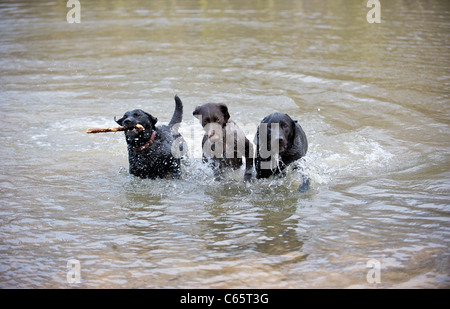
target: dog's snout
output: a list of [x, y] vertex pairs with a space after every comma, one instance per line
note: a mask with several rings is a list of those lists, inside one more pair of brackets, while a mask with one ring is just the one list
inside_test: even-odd
[[208, 137], [211, 142], [217, 142], [222, 139], [222, 136], [218, 133], [220, 132], [216, 132], [216, 130], [212, 130], [208, 132]]
[[215, 142], [216, 142], [222, 139], [222, 134], [220, 125], [216, 123], [208, 123], [204, 128], [206, 134], [210, 141]]
[[283, 142], [284, 142], [285, 139], [283, 133], [277, 130], [269, 130], [268, 132], [268, 136], [270, 136], [274, 141]]
[[123, 122], [123, 123], [125, 127], [129, 127], [133, 125], [134, 123], [134, 121], [132, 119], [128, 118], [126, 118]]

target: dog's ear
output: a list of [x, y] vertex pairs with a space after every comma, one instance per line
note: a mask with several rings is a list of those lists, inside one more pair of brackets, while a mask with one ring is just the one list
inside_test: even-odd
[[200, 114], [201, 106], [197, 106], [193, 113], [194, 117], [195, 116]]
[[123, 117], [117, 120], [115, 115], [114, 120], [115, 122], [121, 126], [123, 126], [123, 122], [125, 117]]
[[146, 112], [143, 113], [149, 118], [149, 119], [153, 126], [155, 126], [156, 122], [157, 124], [158, 119], [155, 117]]
[[295, 126], [294, 143], [294, 148], [297, 148], [301, 155], [301, 157], [305, 156], [307, 152], [308, 148], [308, 144], [307, 140], [306, 135], [302, 128], [298, 123], [297, 121], [294, 121]]
[[225, 104], [221, 103], [219, 105], [220, 109], [224, 116], [224, 120], [226, 124], [230, 118], [230, 115], [228, 111], [228, 107]]

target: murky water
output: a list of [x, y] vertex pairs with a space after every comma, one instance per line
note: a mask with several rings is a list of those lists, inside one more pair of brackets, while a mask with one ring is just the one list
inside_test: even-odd
[[[0, 162], [0, 288], [60, 288], [73, 287], [214, 288], [419, 287], [450, 287], [450, 120], [449, 95], [450, 73], [450, 3], [446, 1], [381, 1], [381, 24], [368, 24], [366, 1], [135, 1], [81, 1], [81, 24], [68, 24], [66, 1], [3, 1], [0, 5]], [[252, 137], [261, 118], [275, 111], [286, 112], [301, 123], [311, 144], [306, 158], [298, 164], [312, 180], [312, 189], [303, 195], [294, 191], [299, 183], [299, 170], [289, 170], [286, 178], [243, 183], [243, 170], [228, 174], [223, 182], [215, 182], [212, 173], [200, 163], [202, 129], [191, 113], [196, 106], [210, 101], [227, 103], [233, 119]], [[158, 117], [161, 124], [168, 123], [174, 108], [173, 95], [178, 94], [185, 104], [183, 133], [190, 146], [190, 157], [184, 160], [182, 180], [140, 180], [129, 175], [125, 140], [122, 134], [85, 135], [86, 128], [114, 126], [113, 117], [138, 107]], [[81, 284], [67, 283], [68, 260], [80, 261]], [[379, 262], [380, 283], [368, 283], [369, 259]]]

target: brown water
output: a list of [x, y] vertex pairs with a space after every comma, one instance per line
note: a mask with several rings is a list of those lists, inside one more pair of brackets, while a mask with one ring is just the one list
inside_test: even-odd
[[[1, 1], [0, 6], [0, 162], [0, 288], [137, 288], [306, 288], [327, 287], [450, 288], [450, 100], [450, 1], [381, 1], [381, 24], [368, 24], [366, 1], [207, 1], [81, 1], [81, 24], [68, 24], [66, 1]], [[223, 182], [214, 182], [212, 173], [200, 163], [202, 129], [192, 114], [195, 106], [211, 101], [227, 103], [233, 119], [245, 129], [252, 140], [259, 120], [274, 111], [286, 112], [302, 124], [311, 146], [300, 166], [312, 181], [312, 189], [303, 195], [296, 192], [300, 177], [299, 170], [289, 170], [286, 178], [258, 181], [251, 184], [242, 183], [243, 170], [228, 174]], [[161, 124], [169, 122], [177, 93], [186, 105], [182, 132], [190, 147], [190, 156], [184, 160], [182, 180], [140, 180], [129, 175], [125, 140], [122, 134], [85, 135], [84, 130], [93, 127], [114, 126], [113, 117], [138, 107], [158, 117]], [[380, 263], [380, 283], [367, 283], [367, 262], [373, 258]], [[67, 283], [68, 260], [79, 260], [81, 284]]]

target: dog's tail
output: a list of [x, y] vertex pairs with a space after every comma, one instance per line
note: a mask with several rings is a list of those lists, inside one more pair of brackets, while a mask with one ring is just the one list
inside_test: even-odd
[[170, 122], [168, 126], [171, 128], [176, 124], [179, 123], [181, 123], [183, 114], [183, 106], [182, 102], [178, 96], [176, 94], [175, 97], [175, 103], [176, 105], [174, 113]]

